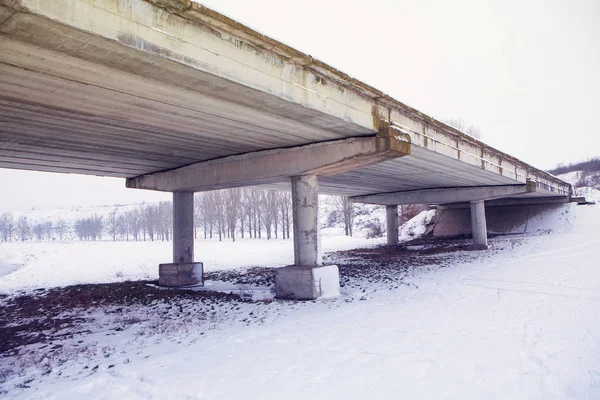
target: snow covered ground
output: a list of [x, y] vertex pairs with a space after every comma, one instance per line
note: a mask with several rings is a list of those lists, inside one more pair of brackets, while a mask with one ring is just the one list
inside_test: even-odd
[[[172, 242], [160, 241], [133, 242], [109, 241], [93, 242], [22, 242], [0, 243], [0, 293], [23, 289], [44, 288], [80, 283], [102, 283], [141, 279], [158, 279], [158, 264], [172, 261]], [[278, 267], [293, 264], [293, 242], [290, 240], [238, 239], [235, 243], [230, 240], [197, 240], [195, 244], [196, 259], [203, 262], [207, 271], [257, 266]], [[324, 251], [343, 250], [385, 243], [385, 238], [367, 239], [359, 237], [330, 236], [327, 229], [321, 243]]]
[[[182, 300], [176, 308], [165, 302], [153, 302], [149, 307], [98, 307], [76, 311], [83, 321], [80, 332], [61, 341], [54, 355], [38, 359], [33, 354], [48, 351], [36, 346], [27, 350], [31, 353], [2, 360], [5, 378], [1, 388], [6, 398], [33, 399], [240, 399], [363, 399], [367, 398], [460, 399], [599, 399], [600, 391], [600, 206], [571, 206], [566, 219], [550, 216], [557, 229], [551, 234], [492, 238], [489, 252], [452, 252], [434, 257], [423, 255], [425, 265], [407, 271], [400, 284], [359, 280], [345, 287], [340, 298], [313, 302], [222, 302], [215, 304]], [[25, 266], [0, 278], [0, 291], [10, 293], [20, 288], [67, 284], [67, 278], [57, 278], [65, 267], [73, 282], [118, 280], [118, 270], [126, 277], [155, 276], [156, 263], [168, 259], [170, 243], [156, 243], [156, 250], [149, 251], [145, 244], [100, 242], [51, 245], [13, 244], [0, 248], [2, 263], [22, 263], [29, 256]], [[281, 241], [243, 241], [232, 243], [198, 242], [198, 253], [209, 267], [232, 268], [248, 264], [274, 266], [290, 264], [291, 243]], [[373, 241], [330, 237], [322, 241], [327, 249], [359, 247]]]

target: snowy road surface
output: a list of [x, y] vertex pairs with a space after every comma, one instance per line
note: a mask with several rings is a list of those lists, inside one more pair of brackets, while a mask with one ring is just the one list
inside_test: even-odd
[[[45, 376], [37, 376], [29, 389], [8, 388], [7, 398], [58, 399], [279, 399], [600, 399], [600, 206], [571, 208], [576, 217], [571, 231], [535, 236], [492, 239], [492, 251], [479, 253], [474, 261], [462, 262], [458, 256], [449, 255], [450, 267], [425, 269], [409, 277], [410, 285], [391, 290], [384, 285], [367, 287], [366, 300], [361, 301], [356, 293], [347, 293], [339, 299], [305, 303], [275, 302], [266, 305], [244, 304], [245, 308], [263, 316], [262, 323], [249, 326], [235, 321], [224, 322], [207, 331], [189, 325], [179, 331], [149, 336], [140, 335], [132, 328], [111, 336], [97, 334], [86, 340], [115, 349], [107, 359], [101, 353], [68, 361]], [[83, 365], [100, 365], [92, 372], [81, 373]]]

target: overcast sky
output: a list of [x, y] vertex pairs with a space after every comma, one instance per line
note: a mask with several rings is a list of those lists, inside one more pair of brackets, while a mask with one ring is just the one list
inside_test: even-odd
[[[483, 141], [539, 168], [548, 169], [561, 162], [573, 162], [600, 155], [600, 132], [596, 124], [600, 109], [600, 0], [565, 0], [489, 1], [476, 0], [434, 1], [374, 0], [370, 1], [306, 0], [208, 0], [201, 3], [325, 62], [436, 118], [460, 118], [480, 128]], [[124, 203], [143, 200], [152, 201], [170, 197], [166, 194], [124, 189], [124, 180], [4, 170], [0, 170], [0, 210], [81, 205]]]

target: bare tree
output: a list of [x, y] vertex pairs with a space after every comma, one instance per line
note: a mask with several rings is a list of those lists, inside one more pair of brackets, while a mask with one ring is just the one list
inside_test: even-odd
[[278, 207], [278, 193], [274, 191], [263, 192], [261, 199], [261, 209], [263, 216], [263, 221], [268, 239], [272, 239], [272, 228], [274, 228], [275, 237], [277, 238], [277, 232], [278, 216], [279, 212]]
[[121, 239], [125, 239], [129, 242], [129, 232], [127, 224], [127, 219], [125, 214], [121, 214], [118, 216], [117, 223], [117, 232], [119, 235]]
[[173, 209], [172, 202], [168, 201], [163, 201], [158, 204], [158, 228], [161, 240], [165, 241], [169, 241], [171, 236], [172, 226], [173, 222], [172, 217], [173, 216], [172, 209]]
[[44, 235], [46, 236], [47, 240], [52, 240], [53, 222], [51, 221], [46, 221], [44, 224]]
[[151, 241], [154, 241], [159, 223], [158, 212], [158, 208], [154, 205], [148, 205], [143, 208], [142, 217], [143, 221], [143, 225], [145, 228], [145, 232], [147, 232], [149, 237]]
[[12, 239], [12, 235], [15, 229], [13, 214], [8, 212], [1, 214], [0, 216], [0, 232], [2, 236], [4, 242], [10, 241]]
[[201, 194], [201, 206], [204, 231], [204, 238], [207, 239], [207, 231], [210, 238], [213, 239], [213, 230], [215, 223], [215, 208], [213, 202], [213, 195], [209, 192], [205, 192]]
[[107, 232], [113, 239], [113, 241], [116, 241], [117, 236], [118, 232], [118, 210], [119, 209], [115, 208], [109, 213], [106, 225]]
[[224, 205], [224, 194], [222, 190], [216, 190], [208, 193], [209, 197], [213, 215], [214, 215], [219, 238], [219, 241], [222, 241], [225, 231]]
[[[241, 218], [248, 220], [246, 225], [248, 230], [248, 237], [252, 239], [254, 217], [253, 216], [253, 195], [252, 193], [253, 189], [243, 189], [242, 200], [242, 207]], [[241, 223], [242, 231], [244, 228], [244, 223]]]
[[129, 211], [125, 215], [126, 223], [128, 232], [132, 235], [135, 241], [139, 241], [140, 232], [141, 228], [140, 213], [139, 209], [134, 209]]
[[281, 192], [271, 191], [269, 193], [269, 202], [268, 200], [269, 207], [269, 211], [272, 215], [273, 223], [273, 227], [275, 239], [278, 239], [278, 227], [280, 218], [279, 211], [279, 199]]
[[443, 119], [442, 122], [476, 139], [481, 139], [481, 132], [479, 128], [473, 125], [465, 123], [463, 119], [457, 118], [451, 118], [447, 119]]
[[206, 234], [207, 234], [204, 209], [202, 201], [203, 193], [195, 193], [194, 196], [194, 239], [197, 239], [197, 231], [200, 226], [204, 226], [204, 237], [206, 240]]
[[29, 238], [31, 233], [31, 229], [30, 225], [26, 216], [21, 216], [18, 220], [16, 226], [16, 230], [17, 234], [21, 241], [25, 241]]
[[413, 218], [421, 212], [427, 210], [427, 205], [419, 204], [410, 204], [406, 205], [402, 205], [398, 207], [398, 214], [399, 222], [401, 225], [407, 222]]
[[147, 225], [145, 216], [146, 210], [145, 212], [146, 206], [143, 202], [139, 207], [138, 212], [138, 226], [141, 233], [141, 235], [144, 241], [146, 241], [147, 229]]
[[280, 219], [282, 231], [282, 239], [290, 238], [290, 232], [292, 208], [292, 200], [290, 192], [286, 191], [287, 192], [280, 192], [278, 200], [280, 213]]
[[247, 205], [250, 209], [251, 221], [251, 225], [253, 233], [253, 238], [261, 238], [263, 219], [261, 209], [262, 199], [263, 195], [262, 191], [254, 189], [250, 189], [248, 192], [248, 200]]
[[64, 234], [66, 233], [68, 229], [68, 225], [67, 224], [63, 219], [59, 219], [56, 223], [55, 230], [58, 235], [59, 235], [59, 238], [62, 242]]
[[235, 242], [235, 230], [239, 212], [240, 214], [241, 198], [242, 192], [240, 188], [234, 188], [226, 191], [224, 196], [225, 204], [225, 209], [228, 227], [233, 242]]
[[347, 197], [343, 196], [333, 196], [333, 201], [336, 208], [342, 217], [343, 222], [346, 236], [353, 236], [353, 228], [354, 218], [356, 213], [354, 205]]
[[38, 241], [40, 241], [43, 239], [44, 235], [44, 224], [42, 223], [37, 223], [33, 225], [33, 233]]
[[75, 223], [75, 232], [82, 241], [84, 239], [89, 240], [96, 240], [102, 238], [103, 224], [103, 217], [96, 214], [92, 216], [87, 218], [78, 219]]

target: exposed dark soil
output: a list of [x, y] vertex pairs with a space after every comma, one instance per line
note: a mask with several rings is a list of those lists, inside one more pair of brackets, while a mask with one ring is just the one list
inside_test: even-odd
[[276, 268], [260, 267], [253, 267], [243, 270], [228, 270], [205, 272], [204, 277], [205, 280], [219, 281], [229, 282], [238, 285], [273, 286], [275, 282], [275, 274]]
[[384, 246], [329, 253], [325, 258], [325, 263], [336, 264], [340, 271], [340, 286], [355, 285], [359, 280], [362, 285], [366, 283], [388, 283], [392, 289], [404, 283], [406, 277], [424, 267], [430, 268], [447, 266], [453, 258], [452, 253], [469, 250], [470, 246], [469, 242], [465, 240], [417, 240], [397, 246]]
[[193, 299], [208, 304], [223, 301], [244, 301], [237, 295], [206, 291], [194, 291], [182, 289], [173, 289], [165, 290], [156, 287], [157, 281], [135, 281], [116, 283], [78, 285], [49, 289], [38, 289], [32, 292], [0, 297], [0, 357], [12, 355], [17, 347], [37, 343], [46, 343], [58, 338], [70, 337], [79, 333], [76, 326], [86, 319], [77, 316], [77, 309], [91, 309], [106, 306], [126, 306], [137, 305], [144, 307], [157, 300], [176, 303], [182, 300]]
[[[186, 312], [179, 302], [193, 300], [204, 305], [199, 309], [205, 309], [208, 316], [216, 303], [250, 301], [233, 294], [182, 289], [163, 289], [156, 287], [156, 281], [135, 281], [118, 283], [77, 285], [50, 289], [38, 289], [32, 292], [10, 295], [0, 294], [0, 357], [14, 355], [21, 346], [34, 344], [51, 345], [55, 339], [69, 338], [82, 333], [78, 328], [85, 319], [81, 310], [102, 309], [104, 313], [107, 305], [117, 312], [122, 307], [134, 306], [147, 307], [157, 303], [166, 303], [171, 307], [180, 308], [182, 313]], [[397, 247], [379, 247], [329, 253], [325, 258], [325, 263], [338, 265], [340, 272], [340, 282], [342, 286], [366, 286], [370, 283], [387, 283], [391, 290], [401, 285], [406, 277], [422, 267], [441, 267], [447, 265], [452, 258], [450, 253], [468, 249], [468, 242], [463, 240], [417, 241]], [[274, 286], [276, 268], [253, 267], [243, 270], [205, 272], [205, 279], [223, 281], [239, 285]]]

